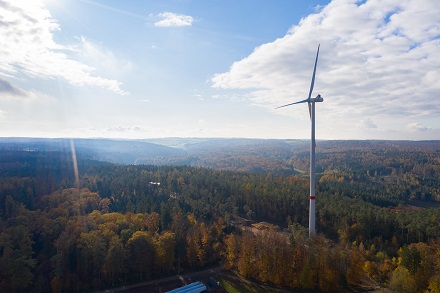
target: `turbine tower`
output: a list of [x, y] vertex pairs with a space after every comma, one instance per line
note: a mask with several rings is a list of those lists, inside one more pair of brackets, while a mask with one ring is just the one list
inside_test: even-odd
[[276, 109], [296, 104], [303, 103], [308, 103], [309, 113], [311, 121], [311, 133], [310, 156], [310, 199], [309, 222], [309, 236], [310, 238], [314, 236], [316, 232], [315, 231], [315, 146], [316, 148], [315, 139], [315, 102], [323, 102], [323, 99], [319, 93], [315, 98], [311, 98], [312, 93], [314, 85], [317, 64], [319, 52], [320, 45], [319, 44], [316, 56], [312, 78], [308, 98], [304, 100], [292, 103], [277, 107]]

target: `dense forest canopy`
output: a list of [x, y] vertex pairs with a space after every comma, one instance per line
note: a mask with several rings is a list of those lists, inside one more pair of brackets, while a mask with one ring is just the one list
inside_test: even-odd
[[[2, 139], [0, 144], [0, 291], [20, 292], [25, 291], [46, 292], [85, 291], [141, 281], [220, 262], [227, 268], [238, 271], [241, 275], [283, 287], [313, 288], [328, 291], [337, 288], [341, 290], [367, 279], [397, 290], [403, 286], [416, 292], [440, 285], [440, 142], [374, 141], [318, 141], [317, 156], [317, 238], [307, 240], [308, 212], [308, 145], [305, 141], [263, 140], [199, 140], [165, 139], [152, 142], [138, 141], [132, 146], [127, 142], [82, 140], [74, 142], [79, 173], [79, 186], [75, 185], [74, 162], [70, 140]], [[264, 229], [257, 233], [239, 224], [244, 219], [249, 223], [267, 222], [280, 228]], [[109, 163], [109, 158], [120, 158], [118, 164]], [[289, 270], [276, 270], [280, 266]]]

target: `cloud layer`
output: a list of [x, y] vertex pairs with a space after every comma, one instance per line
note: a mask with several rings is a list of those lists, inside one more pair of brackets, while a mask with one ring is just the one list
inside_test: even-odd
[[[228, 72], [215, 75], [212, 79], [214, 87], [226, 89], [247, 89], [251, 91], [250, 101], [254, 104], [270, 108], [303, 99], [307, 97], [317, 46], [321, 43], [314, 94], [321, 93], [325, 100], [319, 107], [322, 121], [330, 125], [342, 116], [349, 124], [369, 128], [383, 127], [387, 117], [421, 119], [434, 116], [440, 117], [440, 104], [437, 99], [440, 88], [440, 1], [434, 0], [403, 1], [397, 0], [370, 0], [366, 1], [346, 0], [334, 0], [314, 13], [302, 19], [299, 24], [292, 27], [284, 37], [258, 47], [247, 57], [232, 64]], [[296, 107], [301, 109], [284, 109], [277, 113], [291, 113], [291, 111], [305, 111], [300, 107]], [[421, 129], [416, 124], [406, 129]], [[404, 124], [400, 128], [405, 129]]]
[[94, 74], [95, 68], [72, 59], [67, 55], [70, 50], [67, 46], [59, 44], [54, 41], [53, 34], [60, 28], [56, 21], [40, 0], [29, 1], [23, 0], [0, 0], [0, 34], [2, 37], [0, 49], [0, 75], [6, 78], [27, 76], [27, 77], [47, 79], [60, 78], [75, 86], [95, 86], [107, 89], [121, 95], [126, 95], [125, 91], [121, 89], [121, 83], [116, 80], [107, 79]]
[[0, 94], [15, 97], [22, 97], [26, 96], [26, 93], [22, 90], [14, 86], [9, 82], [8, 81], [1, 78], [0, 79]]
[[155, 26], [160, 27], [175, 27], [190, 26], [192, 25], [193, 19], [191, 16], [179, 14], [168, 12], [163, 12], [165, 13], [161, 13], [158, 15], [161, 19], [161, 20], [154, 23]]

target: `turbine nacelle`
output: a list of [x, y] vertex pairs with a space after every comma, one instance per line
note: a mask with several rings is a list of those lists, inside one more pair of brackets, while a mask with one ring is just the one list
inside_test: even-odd
[[310, 99], [310, 102], [323, 102], [324, 99], [322, 98], [320, 94], [318, 94], [314, 99]]
[[275, 108], [276, 109], [292, 105], [303, 103], [309, 103], [319, 102], [323, 102], [324, 99], [322, 98], [320, 94], [319, 94], [314, 98], [310, 98], [300, 101], [280, 106]]

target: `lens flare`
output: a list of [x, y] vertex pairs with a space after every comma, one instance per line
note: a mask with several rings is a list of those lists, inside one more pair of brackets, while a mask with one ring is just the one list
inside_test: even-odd
[[75, 187], [79, 189], [80, 185], [79, 178], [79, 174], [78, 170], [77, 159], [76, 154], [75, 147], [73, 139], [70, 139], [70, 143], [72, 158], [74, 172], [75, 178]]

